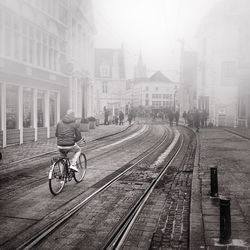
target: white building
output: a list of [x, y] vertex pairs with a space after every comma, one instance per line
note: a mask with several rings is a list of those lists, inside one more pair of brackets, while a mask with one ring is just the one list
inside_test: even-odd
[[166, 108], [173, 109], [179, 109], [179, 103], [177, 99], [177, 93], [179, 86], [179, 84], [172, 81], [159, 71], [158, 71], [149, 78], [140, 78], [134, 79], [133, 83], [128, 91], [132, 94], [132, 106], [135, 107], [141, 106], [156, 109]]
[[[250, 20], [249, 16], [250, 5], [249, 1], [241, 0], [230, 0], [218, 3], [203, 22], [197, 35], [199, 47], [198, 48], [199, 67], [198, 76], [198, 106], [206, 108], [209, 112], [209, 117], [210, 121], [219, 126], [235, 126], [239, 125], [240, 120], [250, 118], [250, 111], [246, 112], [242, 112], [242, 108], [245, 108], [249, 102], [249, 88], [244, 87], [244, 91], [241, 87], [244, 83], [245, 86], [249, 85], [249, 58], [250, 44], [249, 35], [249, 28]], [[248, 101], [246, 93], [244, 96], [246, 101], [244, 105], [241, 105], [240, 99], [244, 99], [239, 94], [240, 88], [242, 93], [248, 90]], [[246, 72], [245, 78], [240, 72]]]
[[54, 1], [46, 0], [10, 0], [1, 0], [0, 5], [0, 118], [0, 147], [53, 137], [55, 130], [55, 126], [66, 109], [73, 108], [79, 116], [91, 114], [91, 82], [93, 82], [93, 38], [94, 29], [91, 16], [91, 1], [67, 0]]
[[125, 110], [126, 99], [125, 95], [126, 85], [125, 70], [124, 55], [122, 47], [121, 49], [95, 49], [95, 98], [97, 106], [96, 111], [97, 114], [103, 113], [104, 107], [110, 110], [113, 114], [120, 110]]

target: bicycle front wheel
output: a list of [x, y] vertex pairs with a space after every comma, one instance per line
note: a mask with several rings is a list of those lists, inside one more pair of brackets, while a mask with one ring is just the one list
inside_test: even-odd
[[78, 183], [82, 181], [86, 173], [87, 167], [87, 161], [86, 157], [84, 153], [81, 153], [81, 154], [78, 159], [76, 163], [76, 165], [79, 171], [79, 174], [78, 172], [74, 172], [74, 180]]
[[49, 186], [50, 192], [54, 195], [56, 195], [60, 193], [65, 185], [66, 177], [65, 170], [66, 172], [65, 165], [65, 161], [62, 159], [60, 159], [52, 165], [52, 166], [49, 173]]

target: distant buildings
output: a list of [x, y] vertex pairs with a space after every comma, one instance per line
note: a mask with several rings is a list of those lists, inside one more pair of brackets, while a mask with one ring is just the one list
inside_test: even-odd
[[70, 0], [51, 1], [47, 0], [15, 0], [9, 1], [1, 0], [0, 5], [0, 118], [0, 147], [20, 143], [47, 138], [54, 136], [55, 126], [58, 121], [67, 108], [72, 108], [78, 116], [86, 116], [91, 114], [93, 109], [92, 99], [93, 89], [94, 48], [93, 39], [94, 29], [90, 1]]
[[125, 110], [125, 106], [127, 101], [125, 95], [126, 86], [125, 65], [123, 48], [119, 49], [95, 49], [95, 90], [96, 110], [98, 114], [102, 113], [105, 107], [110, 110], [113, 114], [120, 110]]
[[143, 106], [147, 108], [156, 109], [161, 109], [166, 108], [174, 110], [175, 109], [179, 109], [179, 103], [176, 97], [179, 85], [178, 83], [173, 82], [169, 79], [163, 74], [159, 70], [150, 77], [148, 79], [147, 77], [141, 78], [135, 78], [128, 91], [130, 91], [132, 96], [131, 100], [132, 100], [131, 106], [136, 107]]
[[204, 20], [201, 26], [197, 37], [199, 42], [198, 53], [199, 62], [198, 65], [198, 106], [209, 110], [209, 115], [210, 121], [219, 126], [250, 126], [250, 43], [250, 3], [246, 0], [229, 0], [218, 3]]
[[183, 47], [182, 56], [182, 61], [181, 74], [179, 95], [178, 96], [180, 100], [180, 112], [183, 113], [184, 111], [189, 112], [187, 111], [192, 110], [197, 107], [197, 53], [193, 51], [186, 51]]

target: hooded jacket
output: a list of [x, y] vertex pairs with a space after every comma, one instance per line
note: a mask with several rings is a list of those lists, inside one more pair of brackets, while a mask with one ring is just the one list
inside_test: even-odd
[[75, 143], [81, 139], [82, 139], [81, 134], [78, 128], [77, 129], [77, 124], [75, 123], [76, 119], [73, 115], [69, 114], [70, 115], [65, 115], [59, 122], [57, 125], [55, 134], [57, 138], [57, 145], [60, 146], [73, 146]]

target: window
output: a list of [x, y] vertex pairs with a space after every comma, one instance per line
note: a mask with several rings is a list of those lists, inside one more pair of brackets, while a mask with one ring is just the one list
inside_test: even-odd
[[149, 94], [148, 93], [144, 96], [147, 98], [149, 98]]
[[23, 126], [24, 128], [28, 128], [32, 127], [33, 121], [33, 90], [30, 88], [24, 88], [23, 91]]
[[158, 91], [158, 87], [155, 87], [155, 90]]
[[46, 68], [47, 66], [48, 50], [47, 34], [44, 32], [42, 34], [42, 39], [43, 47], [42, 45], [43, 53], [42, 51], [43, 63], [43, 67]]
[[20, 33], [20, 24], [18, 19], [14, 19], [14, 55], [15, 59], [19, 59], [20, 57], [20, 42], [21, 38]]
[[42, 91], [38, 91], [37, 98], [37, 126], [40, 127], [44, 127], [45, 125], [45, 93]]
[[29, 28], [29, 54], [28, 52], [29, 56], [29, 63], [31, 63], [31, 65], [34, 61], [34, 48], [35, 44], [34, 39], [34, 29], [31, 25]]
[[145, 103], [146, 106], [149, 106], [149, 100], [146, 100]]
[[37, 66], [41, 66], [41, 55], [42, 49], [41, 36], [41, 32], [42, 31], [38, 30], [36, 32], [36, 62]]
[[4, 38], [3, 30], [4, 32], [3, 27], [3, 13], [1, 9], [0, 10], [0, 55], [2, 55], [3, 51], [2, 45], [4, 42], [3, 40]]
[[59, 15], [59, 21], [60, 21], [65, 24], [67, 24], [67, 10], [60, 2], [59, 4], [59, 11], [58, 9]]
[[5, 24], [4, 22], [5, 28], [5, 35], [4, 33], [5, 41], [4, 43], [5, 45], [4, 52], [5, 50], [5, 56], [11, 57], [12, 41], [13, 41], [12, 37], [13, 33], [12, 35], [11, 24], [11, 16], [7, 11], [5, 14]]
[[107, 81], [103, 81], [102, 84], [102, 93], [108, 93], [108, 82]]
[[223, 62], [222, 65], [222, 70], [221, 68], [222, 73], [222, 77], [234, 77], [236, 73], [236, 63], [232, 61], [227, 61], [229, 62]]
[[50, 93], [50, 101], [49, 105], [50, 109], [50, 126], [55, 126], [57, 122], [57, 93]]
[[147, 85], [145, 89], [147, 92], [149, 89]]
[[22, 32], [22, 38], [23, 42], [22, 47], [22, 59], [23, 61], [27, 61], [28, 57], [27, 59], [28, 47], [28, 37], [27, 32], [28, 34], [28, 28], [26, 23], [24, 22], [23, 21]]
[[14, 86], [7, 86], [6, 89], [6, 128], [9, 129], [14, 129], [18, 128], [18, 87]]
[[103, 62], [100, 66], [100, 76], [103, 77], [109, 77], [110, 75], [110, 69], [109, 65], [105, 62]]

